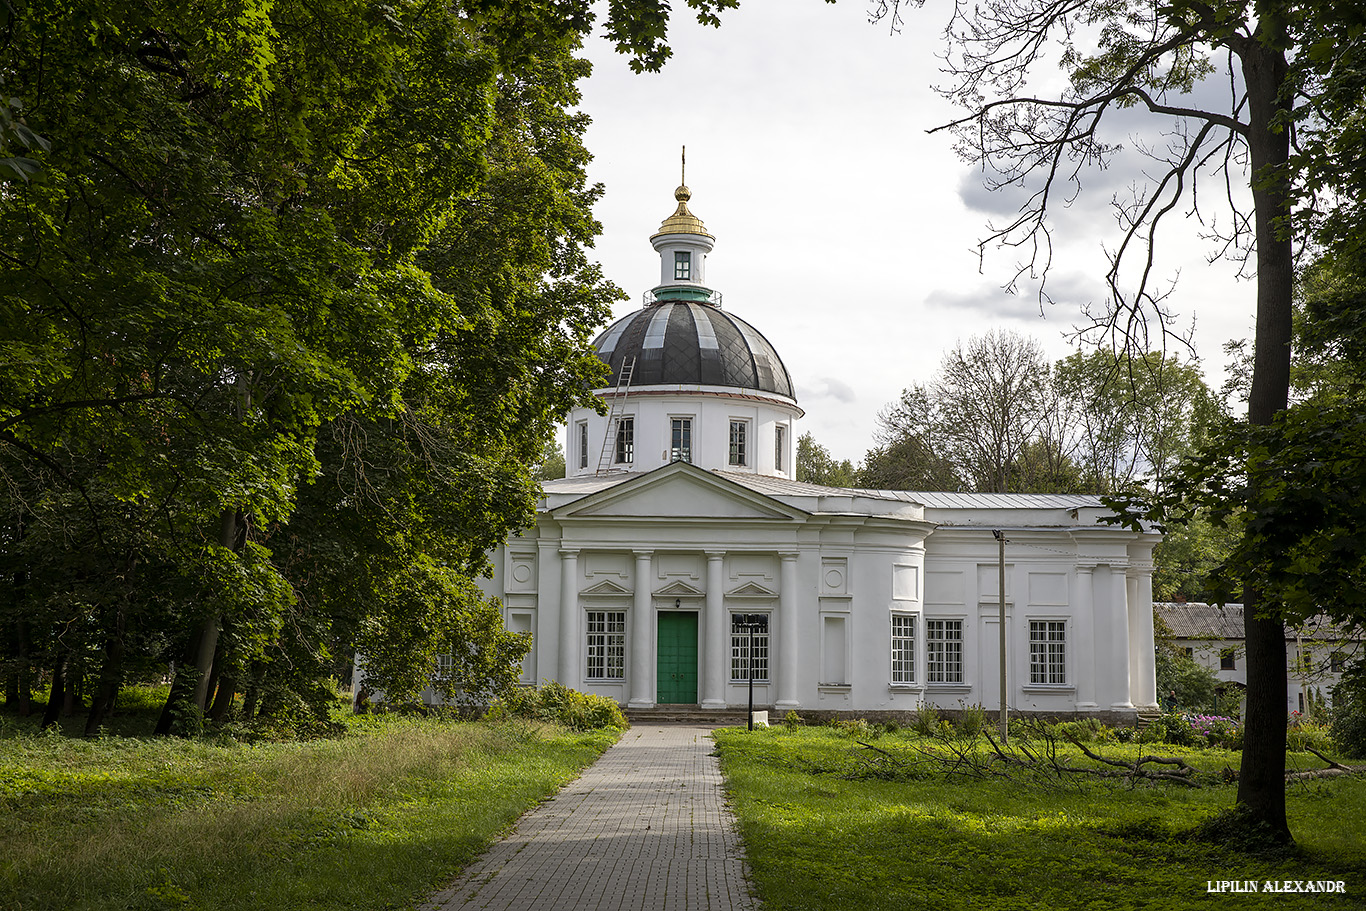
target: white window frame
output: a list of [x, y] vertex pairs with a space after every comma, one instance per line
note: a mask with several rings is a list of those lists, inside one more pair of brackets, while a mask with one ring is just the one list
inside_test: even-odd
[[618, 610], [587, 610], [585, 614], [585, 679], [597, 681], [621, 681], [625, 679], [626, 612]]
[[588, 465], [589, 453], [590, 449], [589, 444], [589, 433], [587, 421], [581, 421], [576, 423], [578, 457], [579, 469], [586, 469]]
[[618, 420], [616, 428], [616, 438], [613, 444], [613, 464], [633, 464], [634, 459], [635, 439], [634, 415], [623, 415]]
[[890, 623], [890, 682], [894, 685], [912, 685], [916, 683], [916, 637], [917, 615], [893, 612]]
[[[745, 611], [736, 611], [730, 613], [731, 656], [730, 683], [747, 683], [749, 679], [748, 662], [749, 658], [748, 649], [750, 635], [749, 631], [736, 631], [736, 617], [749, 612]], [[753, 633], [755, 652], [754, 682], [759, 683], [769, 683], [770, 632]], [[768, 612], [761, 612], [769, 614], [769, 628], [771, 631], [772, 615]]]
[[[670, 461], [680, 461], [692, 463], [695, 450], [693, 440], [693, 415], [671, 415], [670, 420]], [[686, 434], [686, 446], [675, 446], [675, 425], [681, 422], [685, 425], [683, 429]]]
[[775, 471], [780, 472], [784, 470], [785, 438], [785, 434], [786, 426], [778, 423], [775, 427]]
[[729, 422], [728, 445], [728, 465], [736, 467], [748, 467], [748, 449], [747, 442], [749, 435], [749, 421], [745, 419], [733, 419]]
[[939, 684], [956, 685], [964, 683], [964, 620], [955, 618], [926, 619], [926, 645], [927, 653], [926, 680], [929, 685]]
[[1067, 675], [1067, 624], [1065, 619], [1030, 619], [1029, 624], [1029, 680], [1031, 686], [1063, 686], [1069, 683]]

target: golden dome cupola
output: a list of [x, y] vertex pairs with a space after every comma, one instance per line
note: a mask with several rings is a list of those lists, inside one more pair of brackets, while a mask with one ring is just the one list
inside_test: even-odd
[[692, 194], [686, 183], [684, 170], [680, 184], [674, 194], [677, 204], [675, 211], [663, 221], [659, 230], [650, 237], [651, 244], [661, 257], [660, 284], [645, 294], [647, 304], [669, 300], [694, 301], [719, 306], [721, 296], [705, 285], [705, 269], [707, 256], [713, 249], [715, 238], [688, 206]]

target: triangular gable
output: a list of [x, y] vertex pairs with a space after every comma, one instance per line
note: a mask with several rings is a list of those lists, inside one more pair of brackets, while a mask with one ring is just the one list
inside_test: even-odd
[[662, 588], [653, 593], [657, 596], [684, 597], [691, 597], [700, 596], [704, 594], [701, 590], [679, 580], [675, 580]]
[[726, 597], [763, 597], [768, 598], [777, 597], [778, 593], [760, 584], [753, 581], [747, 581], [732, 591], [726, 593]]
[[610, 596], [622, 596], [632, 594], [631, 590], [627, 589], [610, 579], [606, 579], [580, 592], [581, 595]]
[[553, 510], [552, 514], [555, 519], [610, 517], [747, 520], [789, 521], [807, 518], [807, 513], [690, 464], [676, 462], [607, 489], [593, 493]]

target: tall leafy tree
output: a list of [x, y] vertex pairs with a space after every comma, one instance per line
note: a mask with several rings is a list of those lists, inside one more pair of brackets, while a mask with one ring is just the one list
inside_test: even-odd
[[[1017, 276], [1048, 269], [1052, 255], [1049, 216], [1056, 202], [1071, 198], [1087, 168], [1106, 166], [1119, 146], [1106, 139], [1103, 123], [1124, 108], [1147, 111], [1166, 143], [1150, 143], [1152, 181], [1129, 200], [1116, 200], [1121, 236], [1111, 244], [1110, 307], [1096, 320], [1121, 346], [1138, 353], [1150, 349], [1169, 318], [1154, 278], [1153, 248], [1167, 215], [1196, 205], [1193, 187], [1213, 169], [1218, 182], [1246, 189], [1252, 210], [1235, 212], [1223, 246], [1245, 256], [1256, 279], [1256, 334], [1247, 421], [1254, 427], [1269, 427], [1288, 404], [1294, 250], [1320, 218], [1331, 238], [1350, 244], [1362, 216], [1353, 201], [1365, 172], [1346, 151], [1360, 138], [1361, 61], [1366, 15], [1358, 4], [1336, 0], [1228, 2], [1224, 0], [1120, 0], [987, 0], [974, 6], [958, 5], [948, 28], [950, 97], [967, 110], [954, 124], [964, 154], [983, 167], [992, 188], [1027, 186], [1028, 198], [1015, 217], [993, 227], [984, 244], [1004, 243], [1027, 252]], [[1282, 602], [1247, 584], [1248, 712], [1237, 799], [1250, 820], [1289, 840], [1284, 801], [1286, 661]], [[1060, 66], [1068, 78], [1060, 92], [1038, 94], [1026, 87], [1031, 77]], [[879, 9], [897, 23], [904, 4], [890, 0]], [[1138, 266], [1132, 283], [1122, 270], [1129, 263]], [[1217, 197], [1236, 201], [1239, 194], [1219, 192]]]
[[825, 446], [818, 443], [810, 432], [798, 436], [796, 451], [796, 477], [798, 481], [832, 487], [852, 487], [859, 483], [854, 466], [850, 460], [836, 460]]
[[[135, 661], [175, 658], [179, 693], [202, 710], [246, 679], [288, 681], [297, 697], [383, 617], [430, 633], [409, 663], [426, 673], [435, 649], [489, 628], [489, 610], [467, 585], [486, 548], [527, 516], [534, 492], [530, 467], [555, 418], [583, 396], [600, 368], [587, 343], [614, 293], [583, 253], [595, 232], [575, 84], [587, 67], [572, 56], [592, 18], [585, 4], [553, 9], [496, 3], [251, 2], [224, 9], [151, 2], [111, 5], [76, 1], [14, 4], [0, 53], [6, 89], [24, 97], [34, 132], [51, 137], [40, 180], [8, 185], [0, 251], [0, 410], [6, 653], [19, 679], [31, 665], [85, 669], [109, 693]], [[355, 535], [343, 524], [378, 516], [403, 533], [396, 543]], [[516, 653], [516, 644], [485, 637], [493, 665]], [[368, 584], [345, 589], [348, 564]], [[393, 677], [408, 692], [412, 667]]]

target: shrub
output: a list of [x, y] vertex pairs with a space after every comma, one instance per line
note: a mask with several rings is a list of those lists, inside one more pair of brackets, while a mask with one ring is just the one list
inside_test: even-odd
[[872, 739], [880, 736], [883, 730], [879, 727], [874, 729], [865, 719], [851, 719], [835, 718], [830, 721], [829, 726], [852, 739]]
[[793, 732], [803, 723], [803, 719], [798, 714], [795, 710], [789, 709], [784, 717], [783, 722], [784, 726], [788, 731]]
[[1242, 749], [1242, 729], [1236, 720], [1225, 716], [1195, 714], [1184, 716], [1184, 720], [1190, 727], [1193, 733], [1211, 745], [1228, 749]]
[[549, 681], [540, 686], [515, 689], [496, 700], [489, 709], [488, 717], [495, 719], [516, 717], [553, 722], [575, 731], [587, 731], [611, 728], [623, 730], [630, 726], [620, 707], [614, 700], [601, 696], [579, 692], [557, 682]]
[[939, 732], [939, 712], [936, 706], [929, 704], [922, 704], [917, 711], [910, 726], [914, 731], [922, 736], [933, 736]]
[[1161, 694], [1164, 706], [1171, 709], [1178, 708], [1190, 711], [1207, 711], [1215, 709], [1217, 702], [1216, 687], [1219, 681], [1213, 672], [1182, 652], [1164, 644], [1156, 649], [1156, 674], [1157, 692]]
[[967, 737], [976, 737], [989, 727], [989, 719], [985, 708], [980, 704], [965, 705], [960, 699], [960, 711], [957, 721], [957, 728], [960, 734]]
[[1165, 729], [1165, 741], [1173, 745], [1189, 747], [1203, 746], [1208, 743], [1205, 737], [1192, 726], [1188, 716], [1175, 713], [1167, 713], [1162, 716], [1162, 724]]
[[1330, 737], [1327, 728], [1322, 725], [1309, 722], [1300, 712], [1294, 712], [1289, 716], [1286, 739], [1287, 750], [1291, 752], [1306, 752], [1309, 747], [1319, 751], [1330, 748]]
[[1168, 733], [1166, 724], [1161, 720], [1152, 722], [1139, 731], [1136, 737], [1137, 742], [1145, 744], [1157, 743], [1166, 741]]
[[1366, 757], [1366, 659], [1357, 661], [1345, 671], [1341, 679], [1332, 690], [1333, 702], [1331, 717], [1331, 736], [1339, 751], [1348, 756], [1360, 758]]
[[1052, 732], [1066, 740], [1073, 740], [1079, 743], [1090, 743], [1097, 740], [1097, 731], [1102, 727], [1099, 722], [1094, 719], [1079, 720], [1062, 722], [1052, 726]]

